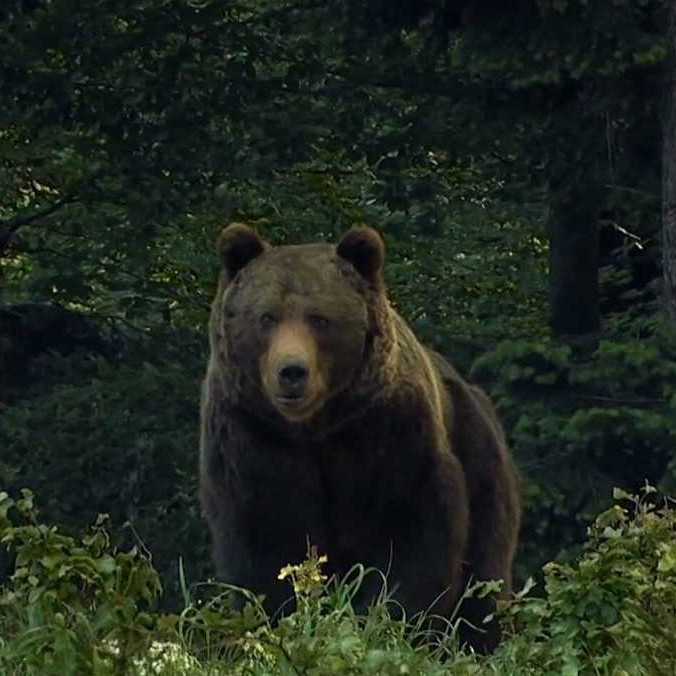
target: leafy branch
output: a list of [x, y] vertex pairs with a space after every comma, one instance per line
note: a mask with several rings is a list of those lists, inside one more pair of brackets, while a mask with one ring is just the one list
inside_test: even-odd
[[80, 199], [73, 195], [69, 195], [30, 214], [19, 215], [5, 221], [0, 221], [0, 256], [1, 258], [12, 242], [16, 233], [20, 228], [31, 225], [36, 222], [53, 214], [68, 205], [78, 202]]

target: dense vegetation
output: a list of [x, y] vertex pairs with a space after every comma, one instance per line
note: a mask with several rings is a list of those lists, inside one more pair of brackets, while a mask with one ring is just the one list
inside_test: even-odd
[[[508, 638], [495, 655], [485, 659], [457, 650], [455, 621], [430, 632], [425, 617], [408, 618], [408, 623], [390, 618], [391, 604], [385, 593], [365, 616], [356, 616], [349, 602], [366, 576], [380, 573], [356, 567], [343, 581], [327, 581], [322, 572], [323, 557], [311, 550], [305, 563], [285, 567], [279, 578], [290, 581], [298, 610], [273, 624], [256, 598], [241, 590], [205, 585], [191, 591], [183, 587], [183, 610], [174, 614], [154, 612], [152, 605], [162, 591], [159, 578], [146, 556], [137, 549], [124, 552], [112, 548], [102, 518], [81, 538], [71, 538], [37, 520], [32, 495], [26, 490], [17, 502], [0, 492], [0, 537], [18, 553], [12, 583], [0, 591], [0, 669], [7, 674], [205, 674], [387, 674], [487, 676], [491, 674], [528, 676], [593, 675], [668, 676], [676, 669], [676, 620], [673, 610], [676, 599], [676, 509], [654, 497], [654, 489], [646, 485], [640, 497], [616, 491], [617, 504], [599, 516], [590, 531], [590, 539], [579, 561], [573, 565], [548, 564], [545, 570], [545, 598], [529, 596], [530, 582], [502, 612]], [[231, 609], [231, 597], [244, 592], [250, 602], [241, 613]]]
[[[526, 517], [517, 569], [521, 582], [557, 559], [547, 572], [547, 596], [524, 603], [517, 621], [519, 633], [501, 658], [513, 673], [669, 673], [666, 604], [673, 604], [673, 521], [638, 515], [639, 523], [607, 524], [592, 533], [591, 549], [576, 562], [592, 518], [609, 506], [614, 486], [635, 493], [647, 480], [665, 493], [676, 493], [676, 344], [669, 272], [668, 190], [660, 192], [668, 116], [660, 113], [672, 60], [667, 1], [519, 0], [509, 13], [494, 1], [327, 2], [140, 0], [133, 2], [74, 3], [68, 0], [13, 0], [0, 8], [0, 486], [16, 499], [21, 488], [33, 489], [46, 519], [70, 535], [47, 530], [32, 544], [67, 558], [64, 584], [47, 565], [29, 571], [24, 558], [2, 593], [0, 658], [41, 671], [50, 632], [58, 631], [63, 649], [50, 664], [72, 672], [69, 660], [101, 660], [103, 674], [120, 646], [120, 670], [144, 642], [169, 631], [169, 640], [178, 640], [151, 605], [185, 613], [180, 643], [190, 649], [213, 640], [262, 659], [243, 673], [332, 673], [320, 659], [332, 660], [337, 674], [354, 658], [368, 673], [436, 672], [438, 655], [415, 651], [403, 638], [403, 628], [375, 615], [365, 624], [348, 614], [344, 595], [330, 597], [337, 616], [313, 597], [306, 614], [260, 637], [256, 612], [251, 617], [220, 616], [220, 605], [197, 609], [189, 587], [211, 574], [205, 529], [195, 497], [199, 384], [206, 357], [205, 320], [219, 262], [212, 253], [217, 229], [232, 218], [254, 223], [272, 242], [331, 239], [355, 222], [378, 226], [388, 240], [388, 280], [394, 301], [420, 334], [495, 396], [524, 479]], [[659, 608], [651, 619], [641, 605], [621, 611], [612, 602], [590, 607], [591, 625], [572, 602], [608, 578], [608, 592]], [[12, 530], [6, 519], [9, 497], [0, 502], [0, 524], [13, 554], [0, 552], [0, 578], [16, 570], [30, 532]], [[110, 515], [110, 536], [125, 551], [139, 542], [151, 552], [160, 581], [141, 556], [112, 553], [102, 530], [75, 536], [104, 512]], [[634, 665], [617, 640], [618, 632], [647, 660], [649, 646], [660, 663]], [[458, 658], [458, 673], [482, 673], [473, 658]], [[581, 651], [575, 640], [581, 626], [590, 627], [592, 643]], [[73, 644], [81, 631], [103, 643]], [[285, 631], [300, 652], [284, 655]], [[622, 572], [644, 569], [641, 581]]]

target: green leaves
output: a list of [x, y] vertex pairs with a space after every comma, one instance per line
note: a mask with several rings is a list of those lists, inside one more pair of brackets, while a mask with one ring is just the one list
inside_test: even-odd
[[[543, 231], [548, 206], [572, 193], [588, 199], [587, 178], [603, 188], [591, 200], [620, 224], [650, 242], [657, 219], [656, 138], [660, 70], [665, 52], [661, 0], [598, 2], [559, 0], [517, 3], [507, 11], [499, 2], [469, 3], [249, 2], [154, 0], [132, 3], [82, 3], [54, 0], [32, 9], [0, 10], [0, 229], [21, 223], [11, 248], [0, 253], [0, 281], [8, 299], [50, 299], [118, 327], [121, 359], [110, 364], [83, 354], [64, 358], [45, 354], [31, 363], [31, 386], [2, 399], [0, 483], [39, 489], [50, 517], [73, 526], [109, 510], [115, 524], [130, 519], [152, 551], [169, 591], [178, 596], [174, 562], [180, 550], [190, 576], [205, 576], [209, 558], [195, 494], [196, 415], [208, 307], [217, 276], [214, 235], [229, 217], [253, 221], [274, 243], [331, 239], [354, 223], [366, 222], [383, 230], [388, 242], [388, 281], [393, 299], [421, 337], [466, 370], [480, 354], [473, 373], [493, 390], [525, 477], [526, 520], [520, 568], [524, 576], [562, 551], [572, 556], [593, 514], [605, 504], [614, 484], [633, 490], [645, 477], [676, 487], [674, 349], [658, 335], [647, 292], [635, 293], [634, 275], [605, 275], [604, 282], [621, 290], [607, 339], [592, 358], [546, 340], [548, 252]], [[299, 645], [304, 667], [331, 652], [322, 668], [394, 673], [444, 669], [402, 648], [389, 652], [385, 632], [362, 644], [350, 619]], [[123, 560], [120, 556], [71, 561], [69, 570], [95, 582], [110, 579]], [[35, 554], [44, 574], [58, 580], [67, 544], [45, 531], [52, 548]], [[584, 674], [584, 658], [563, 648], [556, 669]], [[607, 536], [619, 539], [625, 524], [608, 519]], [[573, 614], [556, 629], [563, 635], [576, 635]], [[39, 591], [41, 577], [28, 571], [21, 584]], [[213, 607], [207, 621], [215, 623], [226, 611]], [[105, 546], [87, 534], [83, 548]], [[666, 571], [674, 552], [661, 548]], [[605, 623], [613, 610], [597, 611]]]
[[670, 491], [674, 484], [674, 450], [676, 446], [676, 411], [671, 401], [676, 375], [673, 365], [673, 343], [668, 332], [659, 332], [641, 341], [602, 341], [594, 354], [549, 342], [508, 341], [476, 360], [472, 373], [475, 378], [489, 384], [509, 432], [509, 441], [528, 480], [525, 487], [527, 511], [522, 537], [522, 557], [524, 576], [530, 574], [535, 563], [558, 556], [563, 549], [572, 554], [584, 535], [586, 524], [593, 514], [606, 506], [606, 496], [614, 485], [627, 490], [638, 490], [646, 479]]
[[5, 636], [13, 636], [13, 652], [0, 652], [0, 666], [7, 658], [39, 673], [58, 673], [59, 669], [68, 671], [74, 669], [90, 674], [97, 655], [97, 642], [104, 638], [140, 644], [147, 638], [147, 630], [155, 625], [147, 610], [158, 598], [162, 590], [158, 576], [147, 559], [134, 550], [124, 553], [112, 549], [105, 527], [106, 521], [101, 518], [85, 537], [77, 538], [62, 534], [55, 528], [37, 522], [31, 492], [23, 491], [23, 497], [15, 502], [5, 493], [0, 494], [0, 542], [16, 553], [15, 566], [10, 586], [0, 588], [0, 625]]
[[[151, 607], [160, 591], [157, 575], [146, 558], [134, 550], [122, 552], [111, 546], [102, 516], [84, 537], [61, 536], [56, 527], [38, 523], [29, 491], [16, 501], [0, 493], [0, 540], [11, 543], [17, 554], [16, 570], [10, 582], [0, 590], [0, 665], [8, 674], [20, 669], [42, 674], [72, 673], [115, 674], [203, 674], [219, 672], [257, 676], [276, 674], [340, 675], [483, 676], [502, 674], [605, 676], [671, 676], [676, 665], [673, 646], [676, 594], [676, 552], [673, 541], [676, 514], [673, 503], [656, 498], [655, 488], [646, 485], [639, 496], [620, 490], [613, 491], [619, 503], [596, 518], [583, 554], [573, 563], [549, 563], [545, 568], [545, 594], [532, 595], [532, 580], [499, 611], [508, 633], [495, 655], [482, 658], [458, 651], [451, 625], [442, 632], [430, 632], [423, 618], [410, 618], [409, 624], [392, 619], [387, 596], [372, 605], [364, 615], [356, 615], [350, 602], [367, 576], [380, 573], [360, 569], [343, 581], [321, 579], [322, 556], [311, 550], [308, 561], [290, 564], [287, 571], [300, 586], [296, 587], [297, 610], [273, 624], [263, 611], [260, 601], [247, 592], [220, 585], [197, 586], [195, 599], [178, 615], [159, 613]], [[243, 595], [247, 603], [240, 612], [232, 609], [232, 595]], [[487, 583], [478, 593], [496, 589], [496, 583]]]
[[[134, 543], [132, 532], [121, 525], [130, 520], [134, 531], [153, 551], [155, 564], [166, 577], [166, 584], [172, 594], [179, 592], [175, 571], [176, 552], [190, 551], [189, 571], [206, 576], [210, 561], [205, 532], [199, 517], [194, 467], [197, 447], [199, 378], [203, 365], [203, 344], [199, 336], [174, 331], [142, 337], [132, 333], [124, 346], [127, 361], [123, 364], [76, 353], [66, 358], [53, 354], [31, 363], [39, 383], [34, 391], [23, 390], [24, 400], [3, 411], [0, 435], [3, 461], [12, 471], [6, 473], [0, 464], [0, 483], [15, 489], [27, 485], [45, 495], [44, 508], [50, 515], [71, 527], [94, 520], [99, 512], [109, 512], [116, 526], [114, 542]], [[105, 543], [85, 540], [86, 546], [103, 547]], [[162, 355], [157, 355], [157, 342], [163, 344]], [[104, 567], [110, 563], [103, 559], [97, 564]], [[149, 341], [146, 348], [137, 341]], [[101, 537], [98, 532], [86, 537]]]
[[516, 632], [513, 639], [504, 646], [504, 653], [521, 673], [529, 673], [529, 664], [535, 673], [555, 674], [567, 672], [581, 674], [669, 674], [674, 667], [673, 639], [669, 637], [676, 621], [671, 610], [676, 592], [676, 576], [668, 563], [662, 571], [660, 562], [671, 553], [676, 511], [666, 502], [653, 503], [654, 488], [648, 487], [640, 497], [621, 491], [615, 491], [615, 497], [632, 508], [616, 505], [599, 516], [590, 530], [590, 538], [583, 556], [573, 565], [549, 565], [545, 567], [547, 596], [543, 599], [523, 597], [508, 610], [514, 616]]

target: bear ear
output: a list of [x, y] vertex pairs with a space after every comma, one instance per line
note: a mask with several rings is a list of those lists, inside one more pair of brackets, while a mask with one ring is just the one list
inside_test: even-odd
[[239, 271], [260, 255], [268, 246], [253, 229], [243, 223], [231, 223], [223, 229], [217, 241], [217, 249], [220, 255], [229, 281], [233, 279]]
[[385, 247], [383, 239], [378, 232], [371, 228], [362, 226], [350, 229], [341, 239], [337, 246], [337, 255], [351, 263], [361, 276], [374, 286], [378, 287], [382, 285], [382, 276], [385, 254]]

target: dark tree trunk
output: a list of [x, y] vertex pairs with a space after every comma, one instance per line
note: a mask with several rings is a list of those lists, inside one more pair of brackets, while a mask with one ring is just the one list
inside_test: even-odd
[[553, 332], [558, 336], [578, 336], [597, 333], [600, 327], [598, 267], [599, 254], [597, 221], [599, 194], [593, 183], [582, 181], [580, 175], [572, 175], [567, 177], [570, 182], [551, 186], [549, 223], [550, 253], [549, 285], [550, 289], [550, 321]]
[[664, 309], [670, 320], [676, 324], [676, 0], [672, 0], [669, 7], [668, 40], [670, 50], [665, 79], [665, 103], [663, 119], [662, 158], [662, 256]]

